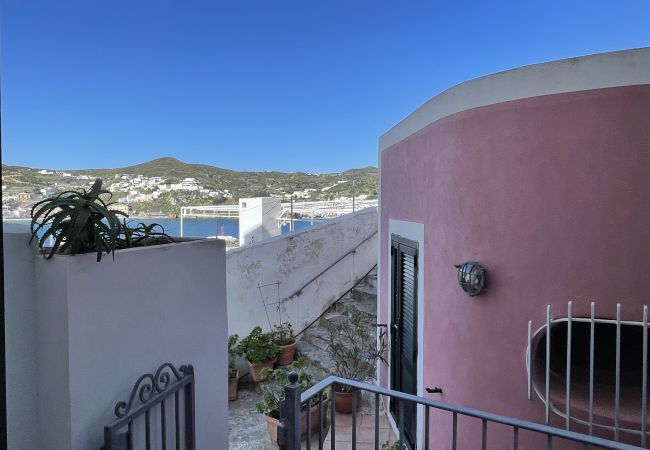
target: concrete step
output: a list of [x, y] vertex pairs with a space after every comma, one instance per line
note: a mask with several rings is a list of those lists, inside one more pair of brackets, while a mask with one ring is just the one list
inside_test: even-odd
[[360, 288], [365, 288], [372, 291], [374, 293], [378, 292], [377, 291], [377, 280], [370, 278], [364, 278], [355, 288], [355, 289]]
[[374, 292], [370, 292], [362, 290], [359, 290], [355, 289], [355, 290], [350, 293], [352, 294], [348, 297], [355, 300], [363, 301], [367, 301], [376, 303], [376, 297], [377, 299], [376, 291]]
[[297, 343], [297, 353], [299, 357], [304, 357], [309, 361], [308, 365], [315, 382], [320, 381], [333, 373], [334, 364], [328, 352], [312, 344], [304, 339], [300, 339]]
[[342, 300], [335, 306], [338, 313], [349, 317], [355, 311], [367, 316], [368, 320], [374, 323], [376, 320], [376, 298], [372, 298], [354, 299], [354, 298]]
[[336, 325], [340, 323], [348, 321], [348, 316], [341, 314], [335, 310], [333, 310], [323, 315], [320, 322], [320, 327], [326, 328], [331, 325]]
[[317, 347], [321, 349], [326, 351], [328, 346], [330, 337], [330, 333], [325, 328], [321, 327], [313, 327], [304, 332], [304, 340]]
[[364, 284], [368, 287], [376, 291], [377, 287], [377, 282], [376, 278], [367, 278], [364, 280]]
[[[334, 364], [327, 350], [331, 333], [326, 328], [331, 325], [345, 323], [354, 312], [359, 312], [367, 318], [368, 323], [376, 324], [376, 269], [347, 295], [342, 298], [323, 315], [320, 320], [304, 332], [297, 343], [297, 354], [309, 360], [310, 368], [315, 380], [319, 381], [334, 372]], [[374, 395], [371, 402], [364, 401], [364, 405], [374, 404]]]

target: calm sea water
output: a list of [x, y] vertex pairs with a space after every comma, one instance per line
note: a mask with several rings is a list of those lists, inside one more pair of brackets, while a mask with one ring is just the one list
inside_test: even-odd
[[[186, 237], [205, 237], [223, 235], [239, 238], [239, 221], [235, 218], [221, 218], [219, 219], [183, 219], [183, 226], [184, 230], [183, 235]], [[131, 218], [129, 222], [150, 224], [157, 223], [163, 226], [166, 233], [172, 236], [180, 236], [180, 219], [154, 218], [148, 219]], [[319, 223], [323, 223], [327, 219], [319, 219], [314, 221], [306, 220], [294, 220], [296, 230], [303, 229]], [[30, 224], [30, 220], [11, 220], [10, 223]], [[282, 226], [282, 234], [289, 233], [289, 223]]]
[[[239, 237], [239, 223], [238, 219], [232, 218], [208, 219], [193, 219], [183, 219], [183, 235], [186, 237], [203, 237], [223, 235], [228, 236]], [[163, 226], [167, 234], [174, 236], [180, 236], [180, 219], [131, 219], [137, 223], [141, 222], [146, 224], [157, 223]], [[304, 229], [318, 223], [322, 223], [324, 219], [311, 221], [307, 220], [294, 220], [296, 230]], [[282, 234], [289, 233], [289, 223], [282, 226]]]

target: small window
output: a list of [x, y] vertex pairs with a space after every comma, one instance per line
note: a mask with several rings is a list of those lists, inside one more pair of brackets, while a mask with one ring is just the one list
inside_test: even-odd
[[247, 207], [247, 206], [246, 202], [242, 202], [241, 204], [241, 208], [244, 209]]
[[[639, 422], [641, 405], [643, 365], [643, 328], [640, 323], [621, 323], [620, 358], [620, 377], [621, 419]], [[613, 321], [598, 320], [594, 325], [594, 408], [608, 425], [614, 414], [616, 379], [616, 346], [617, 342], [616, 325]], [[571, 417], [584, 419], [589, 403], [591, 324], [588, 319], [573, 319], [571, 327], [571, 358], [570, 371]], [[568, 320], [564, 319], [555, 319], [551, 325], [550, 354], [550, 397], [552, 406], [564, 412], [566, 403], [567, 351]], [[545, 399], [546, 379], [546, 327], [542, 327], [534, 337], [532, 343], [532, 371], [533, 385], [542, 399]]]

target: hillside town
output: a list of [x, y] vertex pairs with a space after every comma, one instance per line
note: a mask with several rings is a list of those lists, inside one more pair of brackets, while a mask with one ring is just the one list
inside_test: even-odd
[[[3, 219], [28, 219], [33, 205], [42, 200], [68, 190], [88, 189], [97, 177], [104, 178], [104, 187], [113, 194], [111, 201], [115, 203], [114, 207], [132, 216], [148, 217], [176, 216], [181, 206], [196, 205], [211, 205], [235, 203], [240, 195], [228, 188], [205, 184], [197, 177], [169, 177], [161, 173], [152, 176], [130, 173], [88, 173], [58, 170], [15, 168], [13, 173], [8, 167], [3, 174], [2, 183], [3, 206], [2, 213]], [[265, 195], [283, 199], [309, 200], [335, 190], [342, 185], [351, 184], [351, 180], [346, 179], [335, 181], [324, 187], [306, 187], [302, 189], [276, 189], [272, 192], [266, 192]], [[360, 200], [367, 198], [368, 194], [360, 191], [356, 198]], [[347, 200], [348, 196], [338, 194], [333, 197], [338, 200]]]
[[[149, 177], [144, 175], [116, 174], [112, 180], [105, 181], [105, 186], [114, 196], [112, 200], [120, 205], [124, 205], [128, 211], [132, 211], [131, 205], [150, 203], [170, 193], [191, 193], [193, 198], [203, 199], [207, 201], [214, 200], [222, 202], [232, 198], [233, 196], [228, 189], [209, 189], [204, 187], [194, 178], [185, 178], [176, 183], [169, 182], [162, 176]], [[66, 190], [74, 189], [87, 188], [91, 186], [95, 178], [91, 175], [83, 174], [74, 175], [70, 172], [60, 171], [50, 171], [43, 169], [38, 170], [38, 174], [50, 176], [52, 180], [51, 186], [19, 190], [9, 189], [3, 178], [2, 191], [4, 200], [2, 214], [3, 218], [29, 218], [31, 206], [39, 201], [57, 194]], [[176, 203], [171, 195], [169, 201]]]

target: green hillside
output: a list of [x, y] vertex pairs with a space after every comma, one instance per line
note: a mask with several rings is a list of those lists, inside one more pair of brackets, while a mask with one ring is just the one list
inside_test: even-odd
[[[289, 173], [272, 171], [266, 172], [240, 172], [202, 164], [188, 164], [171, 157], [165, 157], [132, 166], [107, 169], [70, 170], [52, 174], [39, 174], [40, 168], [32, 168], [13, 166], [3, 166], [3, 185], [7, 187], [3, 192], [8, 199], [20, 192], [26, 192], [38, 196], [41, 189], [53, 187], [58, 191], [89, 185], [95, 178], [103, 178], [107, 187], [118, 181], [121, 175], [152, 177], [163, 177], [166, 183], [177, 183], [186, 178], [194, 178], [205, 189], [223, 192], [227, 191], [229, 195], [222, 198], [206, 198], [192, 192], [169, 192], [155, 200], [130, 205], [137, 212], [147, 213], [157, 211], [172, 215], [181, 206], [193, 204], [216, 204], [225, 202], [232, 203], [243, 197], [280, 196], [309, 190], [310, 200], [326, 200], [343, 197], [352, 197], [354, 182], [356, 195], [376, 199], [378, 170], [374, 167], [347, 170], [341, 173], [315, 174], [300, 172]], [[87, 175], [89, 180], [80, 180], [78, 176]], [[64, 177], [62, 172], [67, 172], [73, 176]]]

